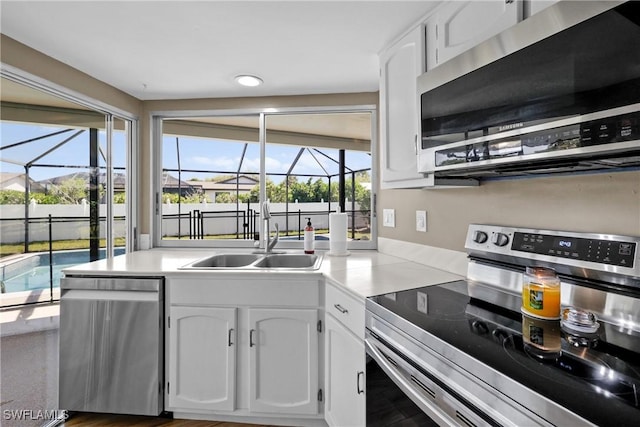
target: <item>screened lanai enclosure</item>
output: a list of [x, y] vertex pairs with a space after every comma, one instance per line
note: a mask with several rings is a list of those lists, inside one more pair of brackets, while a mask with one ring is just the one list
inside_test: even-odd
[[58, 287], [62, 269], [68, 266], [121, 254], [133, 248], [129, 219], [133, 217], [127, 198], [131, 192], [129, 166], [134, 121], [72, 100], [3, 76], [1, 83], [0, 201], [0, 306], [56, 300], [59, 294]]
[[328, 240], [329, 213], [341, 211], [349, 214], [348, 238], [352, 241], [371, 241], [372, 200], [371, 111], [315, 111], [311, 112], [284, 112], [263, 116], [253, 114], [171, 118], [162, 118], [161, 182], [162, 194], [158, 195], [162, 218], [161, 229], [162, 242], [169, 244], [174, 240], [229, 240], [258, 241], [260, 231], [260, 201], [270, 200], [273, 221], [278, 222], [281, 241], [294, 242], [303, 238], [303, 231], [310, 218], [316, 232], [316, 240]]

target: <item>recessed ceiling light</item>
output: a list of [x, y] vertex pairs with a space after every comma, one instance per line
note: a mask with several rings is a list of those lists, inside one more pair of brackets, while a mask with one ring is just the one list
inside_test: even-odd
[[243, 86], [253, 87], [261, 85], [264, 81], [262, 79], [256, 76], [250, 75], [239, 75], [235, 77], [235, 79], [237, 83]]

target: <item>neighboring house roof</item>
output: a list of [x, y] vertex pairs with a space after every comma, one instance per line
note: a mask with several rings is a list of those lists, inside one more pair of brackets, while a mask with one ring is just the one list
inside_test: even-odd
[[[80, 179], [88, 184], [90, 177], [89, 172], [77, 172], [75, 173], [69, 174], [38, 181], [38, 183], [45, 187], [52, 185], [61, 185], [62, 183], [71, 179]], [[113, 188], [117, 191], [124, 191], [126, 187], [126, 175], [121, 173], [113, 173]], [[98, 183], [102, 185], [106, 184], [106, 173], [98, 173]]]
[[238, 186], [241, 191], [250, 191], [260, 181], [250, 176], [245, 175], [241, 175], [237, 177], [232, 177], [219, 181], [188, 181], [189, 185], [195, 188], [198, 188], [205, 191], [235, 191]]
[[[25, 191], [25, 173], [18, 173], [0, 172], [0, 190], [8, 190]], [[37, 182], [30, 178], [29, 179], [30, 187], [30, 191], [35, 192], [40, 192], [44, 191], [44, 187], [43, 187]]]
[[194, 186], [190, 183], [186, 181], [180, 181], [175, 177], [166, 172], [163, 172], [162, 179], [162, 184], [163, 188], [179, 188], [177, 187], [186, 188], [193, 188]]

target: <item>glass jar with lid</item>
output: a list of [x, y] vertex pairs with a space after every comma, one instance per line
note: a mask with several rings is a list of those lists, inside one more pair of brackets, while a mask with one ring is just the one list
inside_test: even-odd
[[528, 315], [540, 318], [553, 320], [560, 319], [560, 281], [556, 273], [553, 269], [544, 267], [527, 267], [523, 277], [522, 300], [522, 311]]

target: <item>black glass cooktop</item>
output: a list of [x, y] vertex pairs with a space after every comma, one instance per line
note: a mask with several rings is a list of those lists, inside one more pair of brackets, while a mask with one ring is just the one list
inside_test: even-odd
[[[596, 333], [580, 333], [561, 328], [560, 321], [541, 320], [526, 316], [519, 311], [520, 297], [471, 282], [460, 281], [442, 285], [426, 287], [372, 297], [372, 301], [518, 382], [598, 425], [638, 425], [640, 418], [640, 334], [619, 329], [602, 321]], [[535, 413], [537, 408], [529, 408]]]

